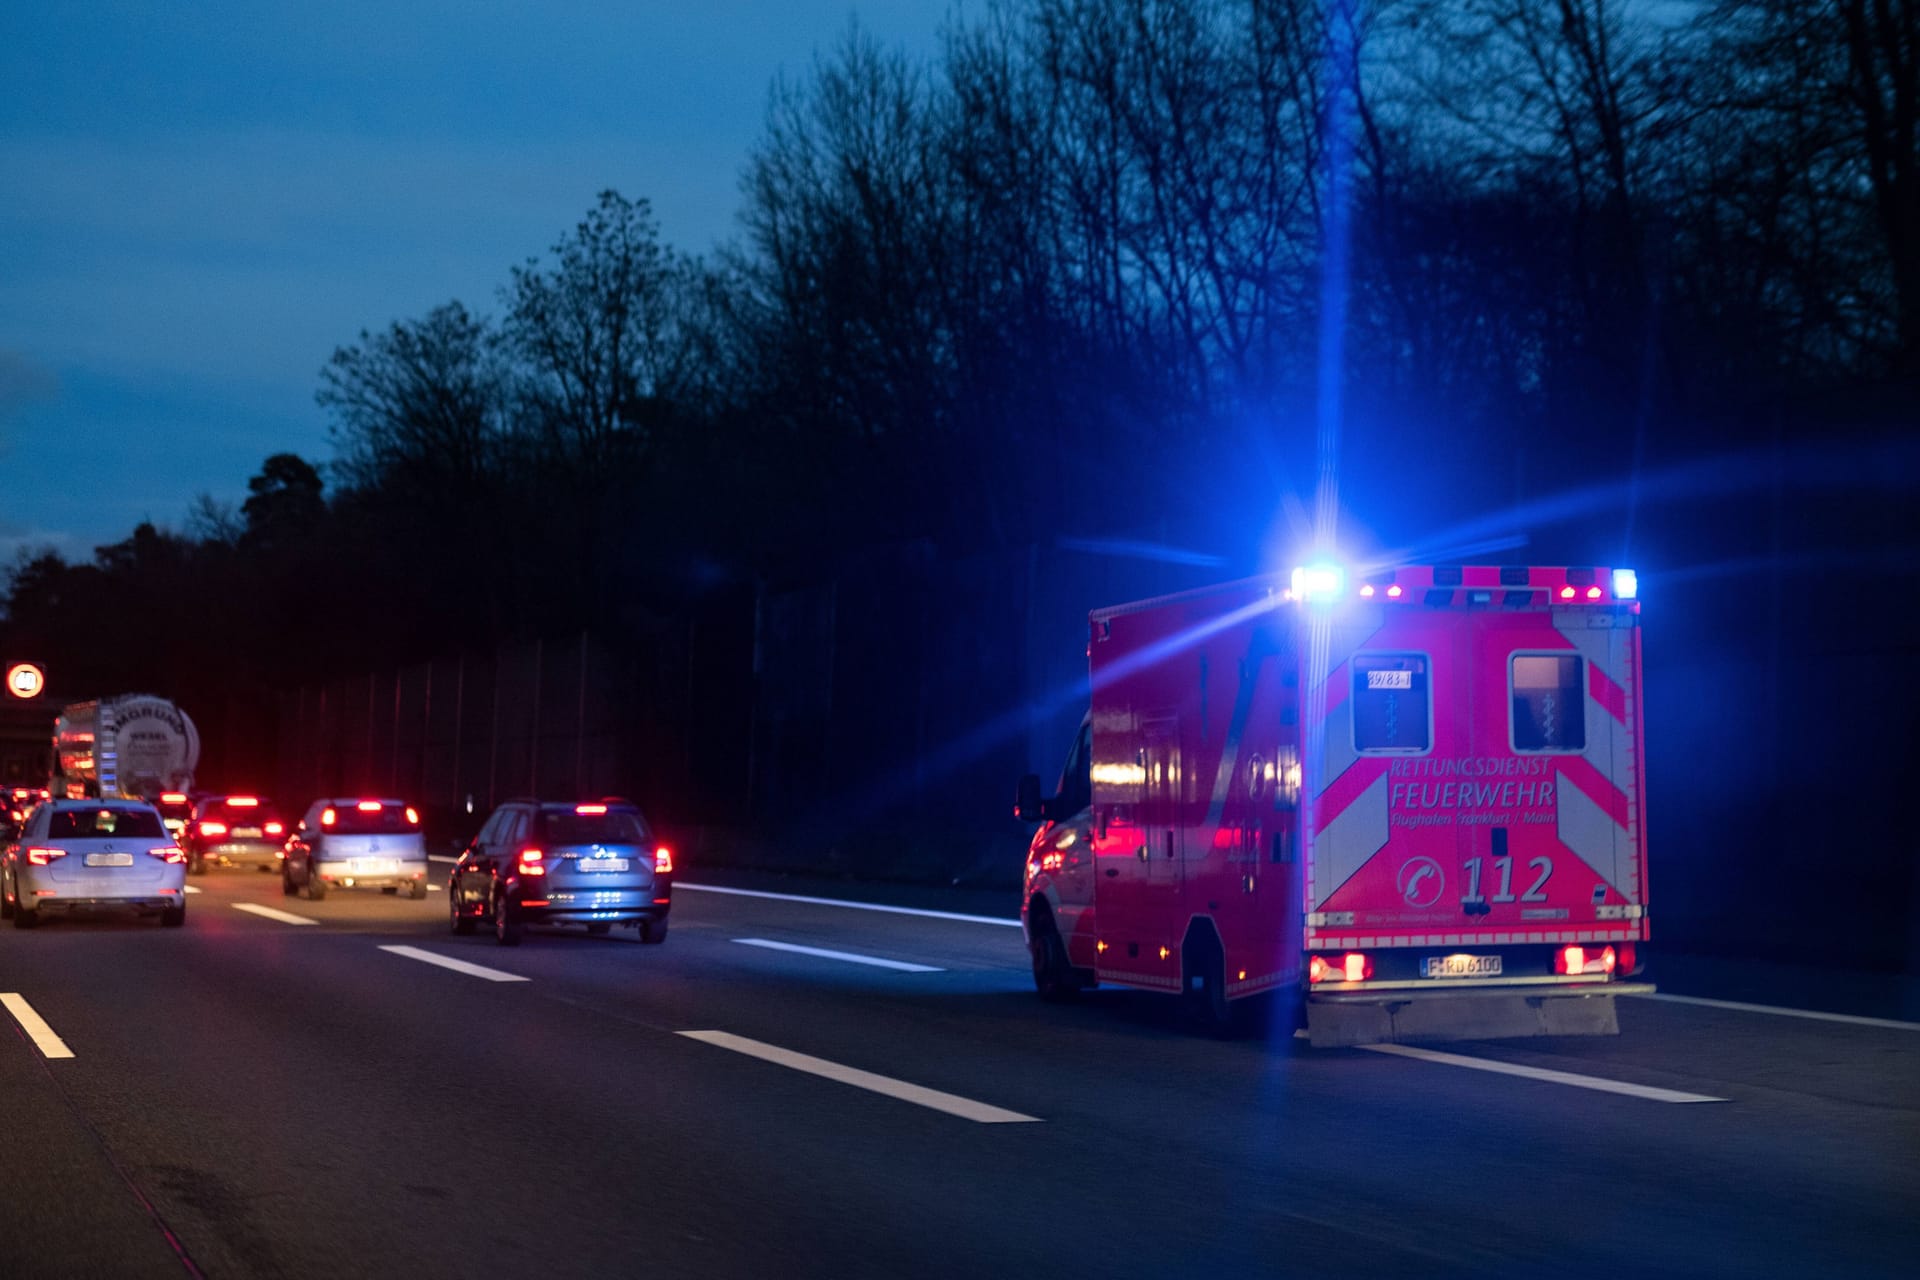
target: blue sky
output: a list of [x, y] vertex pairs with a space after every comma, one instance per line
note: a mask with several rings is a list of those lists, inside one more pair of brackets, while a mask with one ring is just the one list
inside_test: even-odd
[[800, 75], [857, 20], [881, 42], [931, 54], [947, 8], [943, 0], [639, 0], [596, 3], [410, 0], [77, 3], [6, 6], [0, 14], [0, 501], [0, 568], [24, 545], [52, 544], [73, 558], [126, 535], [141, 518], [178, 528], [198, 492], [234, 502], [267, 453], [285, 450], [326, 458], [325, 419], [312, 402], [318, 371], [336, 344], [454, 297], [490, 313], [509, 266], [548, 248], [607, 186], [652, 200], [667, 241], [699, 253], [733, 234], [742, 161], [761, 133], [768, 90], [777, 74]]

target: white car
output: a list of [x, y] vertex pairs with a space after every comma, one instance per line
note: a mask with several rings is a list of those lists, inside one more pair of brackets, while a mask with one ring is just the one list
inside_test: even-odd
[[289, 896], [303, 894], [314, 901], [323, 898], [331, 888], [377, 888], [390, 895], [405, 891], [413, 900], [427, 897], [428, 858], [418, 811], [400, 799], [343, 797], [314, 801], [286, 843], [282, 865], [283, 892]]
[[0, 917], [11, 917], [18, 928], [31, 928], [50, 912], [115, 909], [158, 915], [164, 927], [184, 925], [186, 854], [170, 836], [157, 809], [141, 801], [55, 799], [37, 806], [0, 861]]

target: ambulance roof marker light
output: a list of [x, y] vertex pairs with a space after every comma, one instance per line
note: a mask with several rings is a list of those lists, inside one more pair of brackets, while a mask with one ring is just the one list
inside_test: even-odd
[[1307, 566], [1296, 567], [1291, 574], [1291, 590], [1293, 598], [1307, 603], [1328, 601], [1340, 596], [1344, 587], [1344, 573], [1338, 566], [1322, 562]]
[[1619, 600], [1637, 600], [1637, 573], [1632, 569], [1617, 569], [1612, 572], [1613, 596]]

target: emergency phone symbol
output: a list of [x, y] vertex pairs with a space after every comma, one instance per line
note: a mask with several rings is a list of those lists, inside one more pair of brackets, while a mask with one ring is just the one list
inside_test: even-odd
[[1429, 857], [1422, 856], [1411, 859], [1403, 864], [1396, 878], [1396, 887], [1408, 905], [1418, 908], [1430, 907], [1438, 900], [1444, 888], [1444, 874], [1438, 863]]

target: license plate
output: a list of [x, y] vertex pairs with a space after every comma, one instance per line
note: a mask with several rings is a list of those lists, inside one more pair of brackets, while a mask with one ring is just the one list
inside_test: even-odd
[[391, 859], [350, 859], [349, 866], [353, 873], [358, 874], [391, 873], [397, 869], [395, 864]]
[[630, 869], [630, 860], [623, 858], [598, 858], [581, 860], [579, 865], [584, 872], [624, 872]]
[[133, 855], [126, 853], [97, 853], [87, 855], [84, 859], [84, 865], [92, 867], [105, 867], [128, 866], [133, 865]]
[[258, 839], [262, 837], [263, 832], [261, 827], [237, 827], [233, 829], [232, 835], [237, 839]]
[[1496, 976], [1502, 973], [1502, 957], [1457, 954], [1441, 957], [1427, 957], [1424, 963], [1424, 976], [1428, 978], [1466, 978]]

